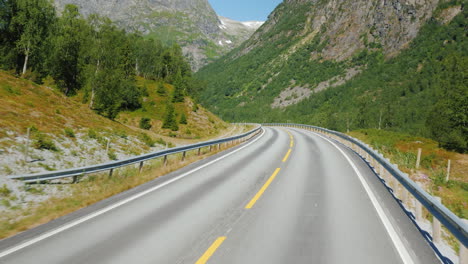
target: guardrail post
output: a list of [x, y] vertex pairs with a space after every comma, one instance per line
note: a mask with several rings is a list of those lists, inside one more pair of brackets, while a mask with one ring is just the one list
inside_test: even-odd
[[186, 151], [184, 151], [182, 157], [182, 161], [184, 161], [186, 156]]
[[416, 198], [415, 201], [415, 206], [416, 220], [418, 221], [422, 221], [423, 218], [422, 213], [422, 205]]
[[382, 179], [386, 180], [385, 174], [384, 171], [383, 165], [379, 164], [379, 174]]
[[402, 199], [401, 199], [403, 203], [404, 204], [409, 208], [411, 207], [409, 201], [409, 193], [407, 189], [403, 187], [402, 190]]
[[198, 156], [202, 155], [201, 154], [201, 148], [199, 148], [198, 151]]
[[[438, 219], [434, 217], [433, 218], [432, 226], [433, 232], [432, 239], [433, 243], [440, 243], [441, 241], [441, 225]], [[441, 202], [441, 198], [439, 197], [434, 197], [437, 201]]]
[[211, 153], [212, 149], [212, 145], [209, 146], [209, 150]]
[[[422, 221], [423, 219], [423, 214], [422, 205], [415, 197], [415, 205], [416, 221]], [[419, 182], [415, 183], [420, 187], [422, 188], [422, 186]]]
[[167, 155], [164, 156], [163, 165], [166, 166], [167, 166]]
[[72, 184], [74, 184], [78, 182], [78, 176], [73, 176], [73, 179]]
[[110, 179], [113, 175], [113, 170], [115, 169], [110, 169], [109, 176]]
[[[468, 248], [465, 247], [463, 243], [460, 242], [459, 259], [459, 264], [468, 264]], [[468, 225], [468, 220], [466, 219], [462, 219], [462, 222]]]
[[143, 168], [144, 162], [142, 162], [144, 161], [140, 162], [139, 169], [139, 173], [141, 173]]

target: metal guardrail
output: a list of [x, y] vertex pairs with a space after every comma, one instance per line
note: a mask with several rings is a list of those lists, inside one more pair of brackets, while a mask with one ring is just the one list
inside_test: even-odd
[[60, 179], [64, 178], [81, 176], [83, 175], [105, 171], [110, 171], [111, 176], [113, 171], [112, 170], [134, 164], [140, 163], [140, 172], [143, 165], [143, 162], [161, 157], [166, 157], [169, 155], [180, 153], [184, 153], [184, 157], [187, 151], [208, 147], [237, 140], [244, 139], [248, 137], [254, 136], [261, 131], [262, 127], [258, 126], [250, 131], [236, 136], [193, 144], [164, 150], [152, 153], [142, 155], [123, 160], [116, 161], [107, 163], [83, 167], [64, 170], [50, 172], [30, 174], [26, 175], [11, 176], [7, 177], [11, 179], [21, 180], [27, 183], [31, 183], [43, 181]]
[[468, 225], [464, 223], [461, 219], [448, 209], [439, 201], [428, 193], [416, 183], [410, 179], [408, 175], [400, 171], [397, 166], [393, 164], [382, 155], [363, 142], [345, 134], [331, 130], [315, 126], [298, 124], [278, 123], [272, 123], [268, 124], [261, 124], [264, 126], [280, 126], [302, 128], [336, 136], [355, 145], [364, 151], [385, 169], [410, 193], [436, 218], [466, 247], [468, 247]]

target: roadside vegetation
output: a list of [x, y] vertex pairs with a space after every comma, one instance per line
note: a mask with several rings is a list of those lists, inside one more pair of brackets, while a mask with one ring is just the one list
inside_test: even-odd
[[[137, 84], [136, 77], [171, 84], [173, 88], [168, 95], [174, 103], [183, 102], [185, 96], [193, 93], [200, 88], [201, 84], [193, 78], [190, 66], [183, 56], [181, 48], [176, 44], [165, 46], [160, 41], [143, 38], [140, 34], [128, 33], [118, 28], [109, 18], [91, 15], [85, 20], [75, 5], [66, 5], [62, 13], [57, 15], [54, 7], [49, 0], [28, 1], [24, 0], [0, 1], [0, 68], [11, 72], [36, 83], [54, 87], [66, 96], [71, 96], [81, 93], [83, 102], [99, 114], [113, 120], [123, 111], [141, 109], [147, 91]], [[12, 93], [18, 93], [13, 89], [6, 87]]]
[[[367, 143], [375, 149], [379, 151], [393, 163], [398, 165], [400, 170], [408, 174], [414, 182], [419, 182], [427, 192], [434, 196], [441, 197], [443, 204], [458, 216], [463, 219], [468, 218], [468, 155], [445, 150], [439, 147], [437, 142], [433, 140], [421, 137], [417, 137], [406, 134], [374, 129], [361, 130], [353, 131], [348, 134]], [[422, 149], [420, 167], [416, 169], [417, 156], [419, 147]], [[447, 170], [449, 159], [451, 162], [449, 178], [447, 181]]]

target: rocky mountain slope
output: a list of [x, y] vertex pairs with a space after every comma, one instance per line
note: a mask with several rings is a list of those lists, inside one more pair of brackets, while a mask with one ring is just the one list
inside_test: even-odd
[[[268, 21], [247, 41], [238, 48], [198, 72], [198, 77], [208, 81], [208, 87], [200, 96], [201, 100], [213, 110], [228, 120], [270, 121], [277, 120], [311, 123], [341, 130], [361, 128], [385, 128], [409, 132], [440, 139], [435, 130], [445, 127], [451, 127], [452, 138], [466, 148], [467, 136], [463, 129], [466, 118], [467, 101], [459, 98], [467, 98], [463, 66], [467, 60], [466, 13], [464, 1], [414, 0], [409, 1], [397, 0], [285, 0], [269, 17]], [[433, 121], [438, 109], [447, 109], [441, 105], [451, 105], [444, 118], [450, 121], [436, 129]], [[461, 110], [464, 117], [451, 117], [449, 112]]]
[[207, 0], [92, 0], [88, 1], [78, 0], [55, 0], [56, 6], [60, 12], [66, 4], [74, 4], [78, 6], [83, 14], [88, 15], [95, 13], [108, 17], [122, 27], [130, 31], [137, 31], [143, 34], [160, 39], [166, 42], [176, 41], [182, 46], [184, 53], [190, 60], [193, 69], [196, 70], [214, 59], [236, 47], [246, 40], [260, 27], [262, 23], [242, 23], [223, 18], [219, 18]]

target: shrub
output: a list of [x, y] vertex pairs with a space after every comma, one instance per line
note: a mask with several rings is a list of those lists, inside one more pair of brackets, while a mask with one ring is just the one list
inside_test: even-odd
[[40, 133], [36, 135], [36, 138], [34, 142], [34, 147], [37, 149], [45, 150], [58, 151], [58, 149], [55, 144], [51, 139], [46, 137], [44, 134]]
[[182, 113], [180, 120], [180, 122], [178, 123], [183, 124], [187, 124], [187, 119], [185, 113]]
[[114, 151], [109, 151], [108, 154], [108, 158], [111, 160], [117, 160], [117, 156]]
[[142, 141], [149, 147], [154, 147], [155, 143], [155, 142], [151, 137], [144, 133], [141, 133], [139, 137], [141, 141]]
[[10, 195], [9, 194], [11, 193], [11, 190], [5, 185], [7, 184], [3, 184], [2, 188], [1, 186], [0, 189], [0, 196], [6, 197]]
[[119, 136], [120, 138], [127, 139], [128, 139], [128, 136], [125, 131], [121, 130], [123, 131], [119, 131], [116, 133], [118, 137]]
[[96, 131], [92, 129], [91, 129], [89, 130], [88, 131], [88, 137], [92, 139], [97, 139], [98, 137], [98, 135]]
[[140, 119], [139, 126], [141, 128], [147, 130], [151, 129], [152, 125], [151, 124], [151, 119], [149, 118], [144, 117]]
[[73, 129], [69, 128], [65, 128], [64, 131], [64, 132], [67, 137], [74, 138], [76, 137], [74, 132]]

